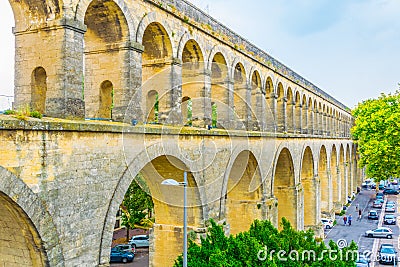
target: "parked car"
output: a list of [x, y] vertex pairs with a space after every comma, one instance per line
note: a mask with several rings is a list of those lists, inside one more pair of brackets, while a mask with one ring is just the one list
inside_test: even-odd
[[324, 226], [325, 229], [331, 229], [333, 227], [333, 223], [332, 219], [324, 218], [322, 218], [321, 221]]
[[380, 195], [377, 195], [376, 198], [376, 200], [381, 201], [383, 204], [384, 200], [384, 196]]
[[390, 188], [386, 188], [388, 189], [384, 189], [383, 192], [384, 194], [391, 195], [397, 195], [398, 193], [398, 191], [394, 189]]
[[384, 224], [389, 225], [395, 225], [396, 223], [396, 217], [394, 215], [390, 214], [385, 214], [384, 219]]
[[373, 208], [382, 208], [383, 203], [379, 200], [375, 200], [373, 204]]
[[390, 228], [384, 227], [379, 227], [373, 230], [369, 230], [365, 232], [365, 236], [368, 237], [384, 237], [390, 239], [392, 238], [393, 234], [392, 230]]
[[393, 264], [397, 262], [396, 257], [397, 259], [397, 252], [393, 246], [381, 246], [380, 251], [379, 249], [378, 255], [379, 263], [384, 264]]
[[385, 188], [384, 184], [379, 184], [379, 190], [384, 190]]
[[356, 262], [356, 267], [370, 267], [370, 259], [368, 258], [363, 254], [359, 254], [358, 258]]
[[117, 248], [113, 248], [111, 249], [110, 258], [110, 262], [124, 262], [122, 263], [132, 262], [134, 259], [135, 255], [131, 252], [122, 251]]
[[375, 210], [370, 210], [368, 214], [368, 219], [374, 220], [378, 220], [379, 219], [378, 212]]
[[127, 252], [131, 252], [135, 254], [136, 250], [135, 252], [135, 247], [130, 244], [118, 244], [120, 245], [116, 245], [114, 248], [118, 249], [118, 250]]
[[385, 212], [395, 212], [396, 210], [396, 208], [394, 204], [386, 204], [385, 208]]
[[149, 247], [149, 237], [146, 235], [135, 235], [137, 236], [133, 236], [129, 242], [129, 244], [130, 244], [136, 248], [141, 247]]

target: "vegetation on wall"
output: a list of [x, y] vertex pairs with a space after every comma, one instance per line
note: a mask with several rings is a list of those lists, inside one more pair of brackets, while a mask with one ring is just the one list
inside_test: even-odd
[[387, 95], [383, 94], [376, 99], [370, 99], [362, 102], [354, 109], [352, 113], [355, 118], [355, 125], [352, 129], [351, 133], [354, 140], [358, 147], [360, 155], [360, 167], [366, 167], [366, 172], [368, 177], [374, 178], [378, 181], [387, 179], [393, 177], [400, 177], [400, 152], [400, 93], [399, 91], [394, 94]]
[[[188, 266], [215, 267], [223, 267], [250, 266], [248, 267], [267, 266], [273, 267], [282, 266], [290, 267], [295, 266], [355, 266], [355, 262], [358, 254], [357, 249], [357, 245], [353, 242], [348, 246], [341, 249], [332, 240], [327, 247], [324, 242], [318, 242], [311, 230], [305, 231], [298, 231], [292, 228], [289, 222], [283, 218], [282, 223], [283, 228], [280, 232], [274, 227], [270, 221], [254, 221], [249, 231], [241, 233], [235, 236], [226, 236], [224, 232], [223, 227], [212, 221], [207, 236], [201, 239], [201, 244], [198, 244], [193, 241], [189, 240], [188, 257]], [[182, 266], [182, 254], [175, 262], [175, 267]], [[279, 254], [280, 251], [284, 251], [285, 255]]]

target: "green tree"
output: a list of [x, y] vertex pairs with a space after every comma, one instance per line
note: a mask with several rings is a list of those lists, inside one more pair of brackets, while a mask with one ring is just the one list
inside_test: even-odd
[[351, 131], [353, 139], [358, 146], [360, 157], [360, 167], [366, 167], [366, 172], [368, 177], [374, 178], [378, 181], [387, 179], [391, 177], [399, 177], [400, 171], [400, 163], [398, 159], [400, 155], [400, 95], [398, 91], [397, 93], [388, 95], [382, 94], [378, 99], [370, 99], [362, 102], [354, 109], [352, 113], [355, 118], [355, 124]]
[[127, 241], [129, 238], [129, 229], [132, 229], [136, 227], [148, 228], [152, 226], [151, 220], [152, 212], [154, 205], [147, 186], [142, 176], [138, 174], [129, 187], [120, 206], [122, 213], [121, 220], [122, 218], [122, 225], [126, 227], [127, 231]]
[[[188, 258], [188, 266], [195, 267], [227, 267], [246, 266], [250, 267], [267, 266], [277, 267], [308, 266], [326, 266], [339, 267], [355, 266], [355, 261], [357, 257], [357, 245], [353, 242], [348, 246], [340, 249], [332, 240], [327, 247], [324, 242], [317, 242], [312, 231], [298, 231], [292, 228], [289, 222], [283, 218], [282, 223], [283, 228], [280, 232], [274, 227], [270, 221], [254, 221], [249, 230], [235, 235], [226, 236], [222, 227], [211, 220], [211, 225], [206, 236], [201, 238], [201, 245], [189, 239]], [[182, 254], [175, 262], [175, 267], [182, 266]], [[285, 254], [278, 254], [283, 250]]]

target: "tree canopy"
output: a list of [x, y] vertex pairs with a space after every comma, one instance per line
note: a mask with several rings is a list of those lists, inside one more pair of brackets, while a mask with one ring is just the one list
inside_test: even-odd
[[[205, 238], [201, 238], [201, 245], [189, 239], [188, 258], [188, 266], [197, 267], [225, 267], [248, 266], [250, 267], [265, 266], [275, 267], [280, 266], [331, 266], [336, 267], [343, 266], [355, 266], [355, 262], [358, 254], [357, 249], [357, 245], [353, 242], [348, 246], [341, 249], [331, 240], [328, 247], [324, 242], [319, 242], [314, 238], [314, 234], [311, 230], [307, 231], [298, 231], [292, 228], [289, 222], [283, 218], [282, 222], [283, 228], [280, 232], [274, 227], [270, 221], [254, 221], [249, 231], [240, 233], [235, 236], [226, 236], [224, 232], [223, 227], [211, 220], [211, 225]], [[175, 262], [174, 267], [182, 266], [182, 254]]]
[[373, 178], [378, 181], [387, 179], [393, 177], [399, 177], [400, 171], [400, 141], [400, 95], [397, 91], [396, 93], [387, 95], [383, 94], [378, 99], [369, 99], [359, 104], [352, 112], [355, 119], [355, 124], [352, 130], [352, 136], [358, 147], [360, 155], [360, 167], [366, 167], [366, 172], [368, 177]]
[[131, 184], [128, 189], [124, 197], [124, 199], [120, 207], [122, 211], [122, 225], [128, 228], [132, 229], [139, 226], [146, 228], [152, 227], [151, 222], [148, 226], [149, 221], [148, 218], [151, 217], [151, 212], [154, 205], [151, 197], [148, 192], [149, 191], [146, 184], [139, 173]]

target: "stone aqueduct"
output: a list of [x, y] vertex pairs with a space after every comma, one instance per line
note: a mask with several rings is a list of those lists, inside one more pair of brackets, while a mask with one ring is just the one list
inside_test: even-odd
[[[349, 137], [352, 118], [346, 107], [271, 57], [185, 1], [121, 0], [72, 0], [68, 1], [10, 0], [15, 19], [16, 56], [15, 63], [15, 108], [29, 106], [47, 115], [43, 120], [31, 119], [21, 120], [8, 116], [0, 116], [0, 224], [0, 262], [8, 266], [107, 266], [116, 214], [127, 188], [139, 172], [143, 175], [155, 204], [156, 223], [151, 233], [150, 266], [171, 266], [182, 248], [182, 192], [180, 188], [166, 188], [159, 183], [166, 178], [182, 179], [184, 169], [189, 172], [189, 226], [196, 234], [204, 233], [207, 219], [212, 218], [226, 225], [226, 231], [234, 234], [247, 229], [253, 219], [271, 219], [277, 226], [280, 218], [287, 217], [297, 229], [313, 228], [318, 233], [321, 229], [320, 218], [339, 209], [362, 179], [362, 173], [357, 167], [357, 152]], [[107, 118], [114, 121], [81, 120], [85, 118]], [[193, 127], [184, 127], [189, 118]], [[204, 127], [211, 124], [217, 127], [209, 130]], [[137, 120], [138, 125], [132, 127], [131, 120]]]

